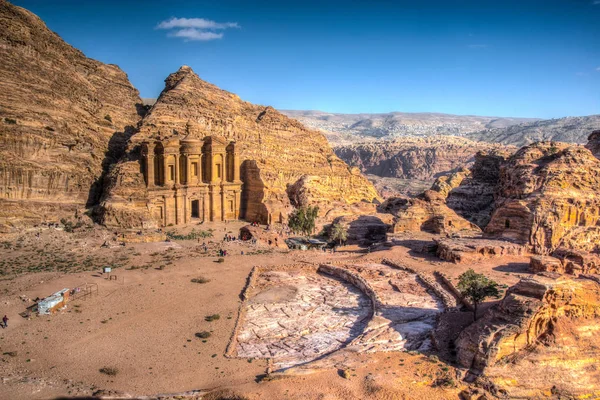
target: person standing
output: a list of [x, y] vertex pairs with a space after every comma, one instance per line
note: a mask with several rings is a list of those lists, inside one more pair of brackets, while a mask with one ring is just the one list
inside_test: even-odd
[[3, 324], [3, 328], [7, 328], [8, 326], [7, 324], [9, 319], [6, 314], [2, 319]]

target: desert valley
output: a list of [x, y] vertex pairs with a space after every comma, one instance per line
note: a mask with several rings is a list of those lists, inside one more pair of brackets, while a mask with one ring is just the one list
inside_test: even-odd
[[325, 399], [600, 399], [600, 115], [551, 119], [466, 116], [430, 113], [352, 114], [287, 110], [253, 104], [202, 79], [191, 66], [183, 65], [165, 77], [163, 90], [156, 99], [143, 99], [120, 67], [94, 60], [64, 41], [31, 11], [0, 0], [0, 317], [6, 316], [0, 336], [0, 399]]

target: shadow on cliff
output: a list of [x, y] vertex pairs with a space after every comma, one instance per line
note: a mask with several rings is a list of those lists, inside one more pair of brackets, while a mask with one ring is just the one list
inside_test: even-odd
[[86, 204], [86, 208], [92, 207], [98, 204], [102, 196], [104, 187], [104, 181], [112, 165], [116, 164], [125, 154], [125, 150], [129, 139], [135, 133], [136, 127], [129, 125], [121, 132], [115, 132], [108, 141], [108, 149], [105, 153], [102, 163], [102, 173], [93, 183], [89, 189]]
[[408, 239], [403, 240], [393, 240], [394, 245], [401, 246], [409, 249], [408, 254], [413, 257], [422, 259], [428, 261], [436, 261], [438, 262], [443, 261], [436, 256], [437, 244], [432, 240]]
[[507, 264], [498, 266], [493, 268], [493, 270], [502, 272], [513, 273], [530, 273], [529, 268], [529, 264], [527, 263], [509, 263]]
[[377, 243], [385, 242], [387, 239], [387, 234], [389, 227], [389, 225], [385, 223], [377, 216], [364, 215], [351, 222], [348, 227], [348, 235], [351, 239], [350, 241], [362, 248], [368, 248]]

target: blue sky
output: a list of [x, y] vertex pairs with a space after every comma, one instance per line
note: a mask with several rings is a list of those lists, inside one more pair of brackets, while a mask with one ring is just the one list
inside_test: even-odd
[[551, 118], [572, 115], [600, 114], [600, 0], [501, 0], [328, 1], [178, 1], [117, 1], [24, 0], [13, 2], [38, 14], [51, 29], [92, 58], [119, 65], [144, 97], [157, 97], [163, 87], [166, 76], [183, 65], [190, 65], [201, 78], [239, 95], [245, 100], [282, 109], [314, 109], [344, 113], [398, 111]]

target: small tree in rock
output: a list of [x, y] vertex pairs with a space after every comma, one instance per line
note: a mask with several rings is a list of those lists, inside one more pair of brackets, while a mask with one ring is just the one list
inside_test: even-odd
[[477, 273], [472, 269], [470, 269], [459, 276], [458, 288], [462, 295], [473, 303], [474, 320], [477, 320], [477, 312], [479, 304], [488, 297], [495, 297], [499, 296], [498, 284], [494, 281], [491, 280], [482, 274]]
[[307, 206], [305, 207], [300, 207], [290, 214], [288, 221], [288, 226], [293, 232], [297, 234], [301, 233], [307, 236], [311, 235], [315, 228], [315, 222], [318, 215], [319, 210], [318, 206]]
[[347, 240], [348, 233], [347, 232], [347, 228], [343, 225], [339, 223], [334, 223], [331, 228], [329, 235], [330, 240], [338, 241], [340, 245]]

